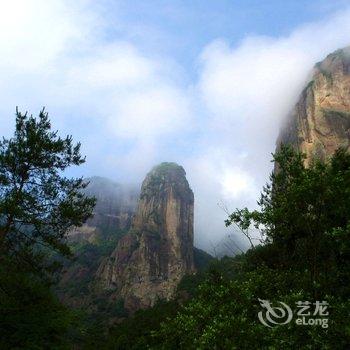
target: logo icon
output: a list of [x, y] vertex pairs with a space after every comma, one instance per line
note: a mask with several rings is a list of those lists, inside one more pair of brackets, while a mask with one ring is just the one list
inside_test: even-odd
[[282, 302], [278, 303], [282, 306], [277, 306], [273, 307], [270, 302], [271, 301], [259, 299], [260, 305], [266, 310], [258, 312], [258, 317], [261, 323], [266, 326], [271, 328], [276, 325], [284, 325], [290, 322], [293, 317], [293, 313], [290, 307], [286, 304]]

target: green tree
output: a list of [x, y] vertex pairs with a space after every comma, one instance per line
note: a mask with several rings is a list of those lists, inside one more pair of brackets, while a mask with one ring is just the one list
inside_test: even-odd
[[85, 158], [80, 155], [80, 143], [74, 144], [71, 136], [62, 138], [57, 135], [57, 131], [52, 131], [48, 115], [43, 109], [40, 113], [38, 119], [16, 110], [16, 121], [15, 132], [13, 138], [0, 140], [0, 250], [2, 254], [7, 253], [16, 254], [23, 257], [23, 253], [31, 252], [32, 246], [40, 244], [68, 255], [69, 251], [64, 239], [70, 227], [79, 226], [91, 215], [95, 202], [95, 198], [88, 198], [80, 191], [88, 185], [80, 178], [67, 178], [62, 173], [72, 165], [80, 165], [85, 162]]
[[81, 190], [87, 185], [82, 178], [66, 178], [63, 172], [72, 165], [81, 165], [85, 160], [80, 153], [80, 143], [74, 145], [71, 135], [64, 138], [59, 137], [57, 131], [52, 131], [48, 115], [43, 109], [37, 118], [16, 111], [16, 121], [14, 137], [0, 141], [0, 349], [53, 349], [70, 348], [65, 341], [65, 334], [75, 319], [74, 314], [61, 305], [51, 291], [52, 277], [56, 265], [50, 261], [53, 251], [69, 256], [70, 250], [66, 242], [67, 233], [72, 226], [80, 226], [91, 215], [96, 199], [85, 197]]
[[[241, 229], [246, 230], [253, 226], [261, 230], [265, 238], [265, 242], [273, 245], [274, 249], [278, 251], [278, 260], [273, 260], [281, 268], [308, 271], [310, 286], [316, 299], [321, 283], [331, 291], [333, 277], [335, 277], [335, 288], [340, 292], [337, 278], [340, 271], [349, 264], [350, 234], [350, 155], [343, 149], [338, 149], [330, 160], [326, 162], [314, 159], [308, 167], [304, 165], [304, 155], [294, 151], [290, 146], [283, 146], [279, 152], [273, 157], [278, 170], [271, 174], [270, 183], [264, 187], [259, 203], [260, 210], [250, 211], [246, 208], [234, 212], [226, 222], [226, 225], [237, 224]], [[349, 292], [348, 284], [344, 283], [341, 289], [345, 293]]]
[[[328, 162], [314, 160], [307, 168], [304, 163], [304, 156], [289, 147], [283, 147], [274, 157], [276, 171], [270, 177], [271, 182], [264, 187], [259, 204], [260, 210], [238, 209], [228, 217], [226, 225], [237, 224], [247, 238], [252, 238], [255, 231], [260, 230], [265, 244], [253, 247], [244, 254], [233, 259], [220, 262], [218, 266], [210, 271], [207, 280], [200, 286], [198, 295], [174, 317], [162, 323], [161, 328], [153, 332], [155, 348], [166, 349], [170, 348], [189, 349], [347, 349], [350, 345], [350, 317], [349, 313], [350, 281], [350, 155], [340, 148]], [[261, 308], [257, 299], [266, 299], [272, 302], [282, 301], [293, 307], [297, 301], [306, 301], [326, 300], [330, 305], [329, 328], [301, 326], [291, 322], [286, 325], [279, 325], [270, 329], [260, 323], [257, 316]]]

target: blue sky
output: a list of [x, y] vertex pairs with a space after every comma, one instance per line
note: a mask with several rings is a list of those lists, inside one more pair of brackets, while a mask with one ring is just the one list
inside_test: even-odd
[[54, 127], [82, 142], [87, 162], [82, 168], [73, 170], [72, 174], [89, 176], [96, 175], [105, 176], [120, 182], [140, 183], [149, 169], [160, 161], [175, 161], [183, 165], [195, 194], [195, 240], [198, 245], [207, 249], [227, 235], [224, 225], [225, 213], [216, 205], [221, 201], [229, 208], [255, 205], [257, 197], [271, 170], [270, 154], [274, 149], [278, 131], [297, 99], [311, 72], [313, 65], [331, 52], [350, 43], [350, 6], [348, 1], [143, 1], [79, 0], [2, 0], [0, 4], [0, 117], [3, 134], [8, 135], [13, 128], [15, 105], [36, 115], [44, 105], [51, 116]]
[[[322, 19], [332, 12], [346, 8], [346, 1], [315, 1], [285, 0], [263, 1], [259, 0], [223, 1], [137, 1], [133, 0], [121, 2], [106, 2], [108, 8], [113, 10], [108, 13], [109, 19], [120, 18], [127, 28], [126, 32], [122, 30], [118, 24], [112, 27], [109, 32], [110, 38], [121, 34], [151, 54], [155, 51], [162, 54], [175, 56], [178, 62], [190, 70], [186, 73], [191, 75], [195, 74], [195, 65], [196, 59], [206, 44], [218, 38], [225, 38], [233, 45], [237, 44], [245, 37], [249, 35], [263, 35], [275, 37], [287, 35], [295, 28], [303, 24]], [[129, 28], [134, 27], [133, 33], [128, 33]]]

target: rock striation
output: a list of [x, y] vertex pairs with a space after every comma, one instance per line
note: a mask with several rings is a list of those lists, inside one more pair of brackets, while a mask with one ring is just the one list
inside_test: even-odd
[[299, 150], [306, 154], [306, 165], [315, 157], [324, 160], [334, 153], [337, 148], [342, 147], [350, 149], [350, 47], [335, 51], [326, 57], [323, 61], [316, 64], [312, 73], [311, 78], [301, 94], [300, 98], [293, 111], [289, 117], [286, 126], [282, 129], [277, 142], [277, 148], [282, 143], [292, 144]]
[[178, 283], [184, 275], [194, 272], [193, 251], [193, 216], [194, 196], [186, 178], [186, 173], [182, 167], [174, 163], [162, 163], [151, 170], [143, 182], [138, 207], [129, 232], [119, 240], [117, 247], [109, 257], [103, 260], [97, 272], [96, 276], [105, 289], [109, 289], [118, 298], [122, 298], [126, 309], [132, 311], [153, 306], [158, 299], [171, 299], [174, 295]]

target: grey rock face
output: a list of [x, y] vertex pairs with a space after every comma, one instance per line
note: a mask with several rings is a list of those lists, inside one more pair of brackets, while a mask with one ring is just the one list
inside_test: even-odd
[[187, 181], [184, 169], [175, 163], [162, 163], [151, 170], [143, 182], [137, 211], [134, 217], [131, 230], [119, 242], [117, 247], [110, 257], [102, 262], [97, 272], [97, 277], [106, 288], [114, 290], [118, 296], [125, 300], [125, 307], [130, 310], [151, 307], [159, 298], [170, 299], [174, 294], [178, 283], [185, 274], [194, 272], [193, 253], [193, 213], [194, 197]]

